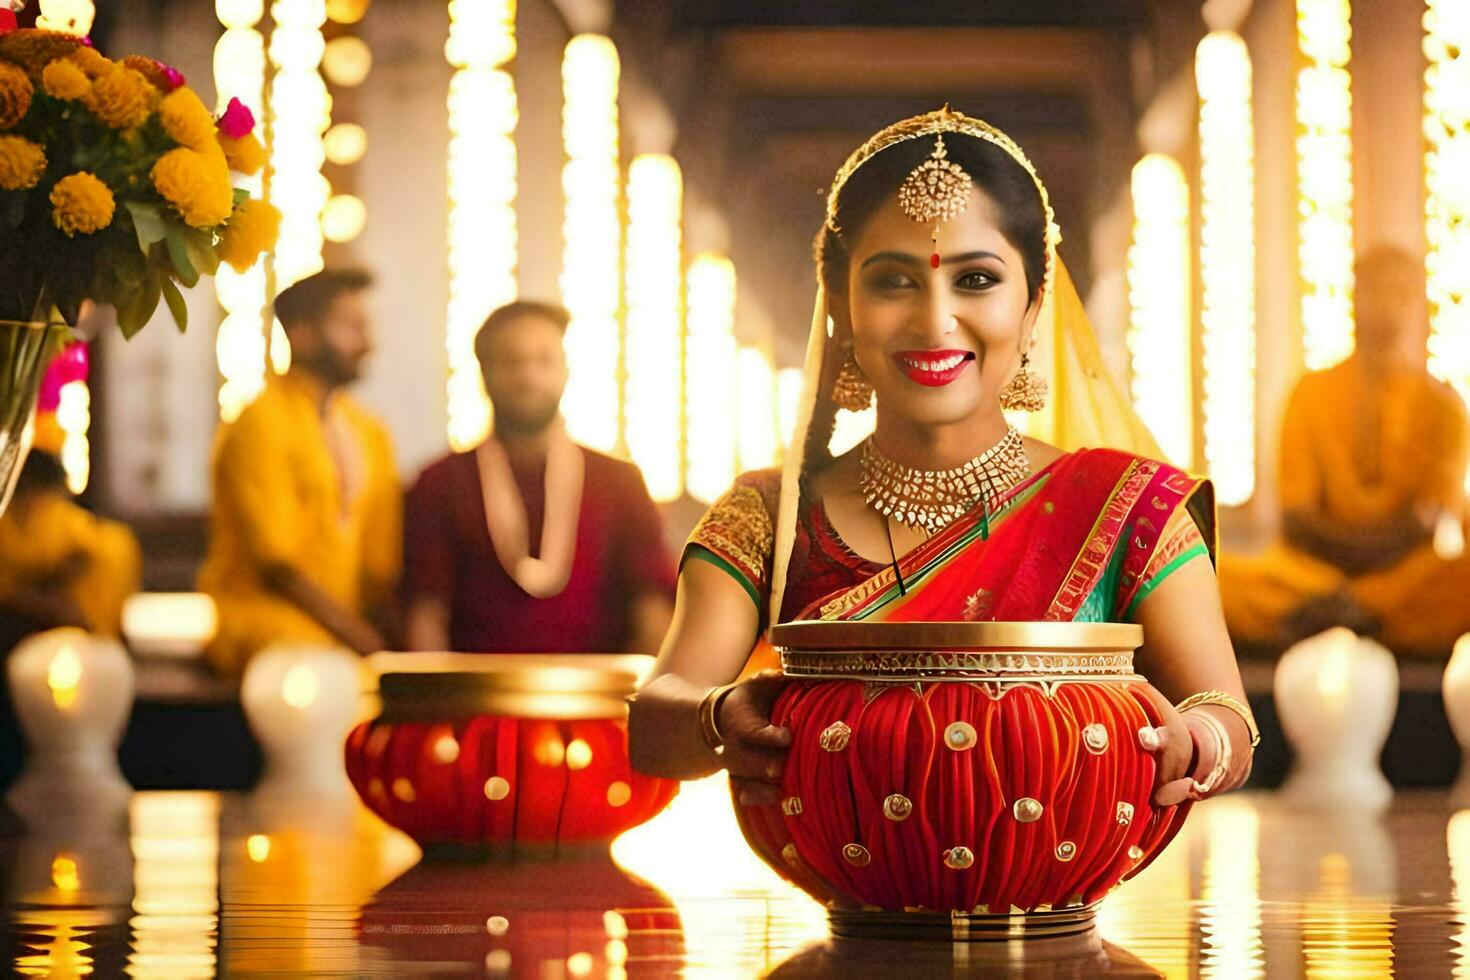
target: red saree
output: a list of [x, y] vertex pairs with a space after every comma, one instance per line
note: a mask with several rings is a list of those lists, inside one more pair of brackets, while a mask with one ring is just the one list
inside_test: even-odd
[[[1215, 552], [1214, 502], [1210, 484], [1165, 464], [1116, 450], [1088, 449], [1065, 455], [1015, 488], [993, 514], [978, 507], [899, 559], [898, 569], [858, 557], [836, 536], [819, 501], [806, 508], [798, 524], [781, 621], [819, 618], [906, 621], [1120, 621], [1128, 619], [1142, 599], [1188, 559]], [[765, 471], [744, 475], [697, 526], [684, 557], [711, 561], [735, 577], [762, 608], [769, 588], [777, 474]]]

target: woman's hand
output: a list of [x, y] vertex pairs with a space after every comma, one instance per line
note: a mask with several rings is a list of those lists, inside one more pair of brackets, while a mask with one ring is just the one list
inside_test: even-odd
[[1152, 753], [1157, 763], [1155, 787], [1151, 802], [1156, 806], [1172, 806], [1189, 799], [1193, 784], [1195, 748], [1190, 728], [1182, 716], [1160, 693], [1145, 685], [1142, 690], [1147, 693], [1162, 723], [1158, 726], [1146, 725], [1139, 730], [1139, 740], [1144, 749]]
[[[1228, 791], [1243, 782], [1249, 771], [1250, 751], [1247, 747], [1243, 758], [1232, 743], [1229, 749], [1232, 756], [1225, 770], [1211, 778], [1220, 759], [1221, 742], [1214, 729], [1202, 716], [1203, 706], [1181, 714], [1163, 698], [1155, 693], [1151, 697], [1164, 723], [1159, 726], [1146, 726], [1138, 733], [1144, 748], [1154, 754], [1158, 764], [1153, 802], [1155, 806], [1171, 806], [1188, 800], [1197, 801]], [[1233, 738], [1228, 720], [1216, 716], [1223, 726], [1226, 738]]]
[[723, 740], [721, 763], [729, 772], [738, 802], [743, 805], [768, 805], [778, 803], [781, 796], [780, 785], [786, 757], [792, 739], [788, 728], [771, 726], [770, 719], [775, 702], [785, 684], [785, 679], [779, 671], [764, 671], [733, 687], [719, 703], [716, 725]]
[[[1200, 800], [1224, 793], [1244, 783], [1249, 776], [1253, 752], [1249, 745], [1250, 733], [1238, 715], [1228, 709], [1210, 705], [1200, 705], [1183, 713], [1184, 720], [1190, 731], [1194, 747], [1194, 763], [1192, 768], [1190, 798]], [[1221, 758], [1222, 748], [1226, 758]]]

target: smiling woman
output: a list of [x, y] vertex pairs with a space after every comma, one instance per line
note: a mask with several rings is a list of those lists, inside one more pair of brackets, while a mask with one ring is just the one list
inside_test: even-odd
[[[808, 358], [809, 392], [785, 472], [748, 473], [706, 514], [686, 550], [675, 617], [654, 676], [633, 703], [629, 732], [635, 766], [681, 779], [726, 767], [746, 808], [781, 806], [781, 813], [742, 819], [786, 821], [800, 859], [827, 860], [802, 851], [798, 784], [815, 770], [884, 787], [911, 771], [945, 766], [900, 719], [912, 711], [940, 716], [939, 683], [897, 686], [857, 697], [814, 755], [802, 744], [786, 769], [792, 733], [770, 719], [789, 716], [800, 690], [764, 674], [734, 685], [763, 626], [802, 620], [905, 623], [984, 621], [1137, 622], [1145, 629], [1136, 664], [1178, 708], [1143, 685], [1153, 711], [1138, 740], [1152, 757], [1152, 805], [1165, 808], [1232, 788], [1247, 774], [1254, 732], [1223, 620], [1213, 571], [1214, 511], [1210, 485], [1132, 451], [1052, 445], [1023, 436], [1008, 423], [1005, 410], [1040, 408], [1045, 385], [1030, 369], [1028, 355], [1044, 325], [1079, 364], [1075, 389], [1059, 391], [1066, 413], [1119, 416], [1086, 431], [1143, 432], [1079, 339], [1086, 320], [1056, 253], [1058, 238], [1044, 187], [1020, 148], [994, 127], [946, 109], [893, 124], [855, 151], [834, 181], [817, 247], [819, 286]], [[924, 875], [971, 868], [932, 849], [912, 871], [896, 871], [885, 821], [903, 820], [920, 852], [938, 825], [928, 799], [918, 813], [861, 812], [842, 856], [856, 866], [886, 864], [886, 873]], [[872, 438], [836, 459], [827, 451], [836, 409], [861, 407], [876, 396], [877, 422]], [[977, 784], [972, 793], [936, 804], [1005, 820], [1013, 801]], [[851, 735], [855, 744], [898, 754], [872, 772], [858, 773], [830, 761]], [[1023, 685], [981, 673], [966, 678], [998, 686], [992, 697], [1014, 701]], [[1025, 823], [1066, 798], [1030, 791]], [[1065, 729], [1079, 719], [1051, 722], [1042, 711], [1021, 724]], [[961, 720], [987, 742], [996, 736], [978, 716]]]

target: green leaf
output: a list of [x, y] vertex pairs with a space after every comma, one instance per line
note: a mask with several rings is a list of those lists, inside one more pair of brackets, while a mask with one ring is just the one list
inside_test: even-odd
[[144, 292], [143, 283], [131, 284], [124, 284], [120, 282], [114, 300], [119, 328], [125, 339], [130, 339], [146, 324], [148, 317], [141, 314], [142, 301]]
[[166, 221], [157, 205], [145, 202], [129, 201], [124, 204], [132, 217], [140, 249], [146, 254], [153, 243], [164, 240], [168, 230]]
[[125, 234], [110, 237], [99, 253], [99, 261], [121, 286], [140, 284], [146, 272], [149, 261], [148, 255], [139, 252]]
[[160, 280], [162, 295], [180, 333], [186, 332], [188, 321], [188, 310], [183, 297], [176, 285], [169, 276], [163, 276]]
[[185, 238], [178, 227], [170, 227], [165, 239], [168, 255], [180, 282], [191, 288], [196, 285], [199, 279], [199, 273], [191, 261], [189, 250]]
[[233, 191], [233, 202], [234, 208], [237, 208], [251, 197], [251, 193], [247, 188], [241, 187], [236, 187]]
[[120, 294], [117, 303], [118, 321], [120, 329], [126, 339], [130, 339], [140, 331], [152, 317], [161, 297], [162, 283], [168, 276], [150, 272], [137, 286], [129, 285], [125, 294]]
[[191, 263], [198, 272], [204, 275], [214, 275], [218, 269], [219, 261], [214, 248], [214, 235], [210, 230], [187, 228], [181, 233]]

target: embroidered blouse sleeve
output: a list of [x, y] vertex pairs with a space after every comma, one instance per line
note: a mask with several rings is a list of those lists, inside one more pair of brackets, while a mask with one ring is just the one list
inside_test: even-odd
[[681, 564], [693, 559], [709, 562], [729, 574], [744, 588], [758, 609], [762, 609], [769, 591], [774, 545], [773, 505], [779, 477], [774, 471], [760, 471], [741, 476], [729, 490], [713, 504], [696, 526], [686, 546]]
[[1131, 622], [1143, 600], [1175, 571], [1193, 558], [1209, 555], [1209, 548], [1193, 516], [1187, 507], [1180, 506], [1171, 515], [1151, 556], [1135, 593], [1129, 602], [1124, 619]]

